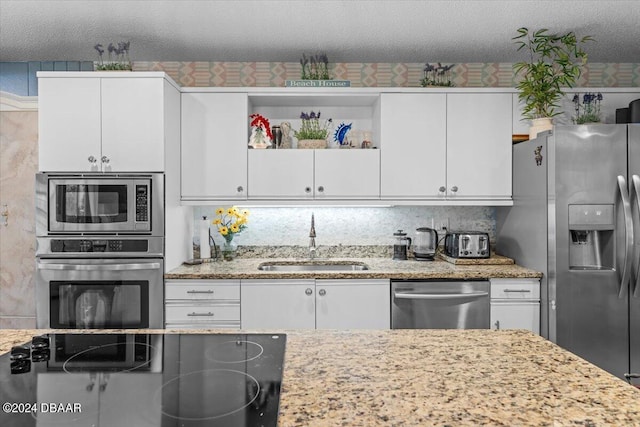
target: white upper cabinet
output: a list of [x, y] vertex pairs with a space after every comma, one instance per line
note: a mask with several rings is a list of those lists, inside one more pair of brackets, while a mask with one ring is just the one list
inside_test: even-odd
[[99, 78], [40, 78], [38, 83], [39, 135], [39, 171], [101, 171], [100, 159], [102, 154], [101, 117], [101, 83]]
[[333, 149], [331, 150], [315, 150], [315, 177], [314, 186], [316, 199], [322, 198], [331, 199], [378, 199], [380, 195], [380, 151], [373, 149], [361, 149], [347, 150]]
[[183, 201], [194, 200], [244, 200], [247, 196], [247, 130], [248, 118], [246, 93], [182, 93], [181, 178], [181, 197]]
[[442, 198], [445, 194], [439, 190], [446, 185], [446, 94], [435, 94], [395, 93], [397, 94], [381, 94], [381, 139], [383, 143], [381, 161], [381, 196], [385, 199], [425, 199]]
[[447, 98], [447, 154], [446, 193], [448, 198], [454, 199], [499, 200], [510, 200], [512, 193], [512, 93], [448, 93]]
[[102, 105], [102, 158], [105, 158], [103, 169], [111, 164], [113, 170], [122, 171], [164, 171], [164, 144], [165, 140], [163, 79], [147, 79], [129, 78], [114, 79], [102, 78], [101, 83]]
[[173, 107], [168, 105], [173, 97], [169, 96], [168, 91], [179, 92], [166, 81], [162, 72], [152, 76], [123, 77], [122, 73], [110, 78], [103, 73], [67, 73], [63, 76], [55, 76], [56, 73], [45, 73], [39, 79], [39, 170], [44, 171], [112, 172], [156, 172], [165, 170], [165, 134], [174, 121], [166, 119], [165, 114]]
[[[328, 126], [330, 132], [327, 140], [333, 141], [336, 129], [342, 125], [351, 127], [350, 135], [361, 134], [366, 131], [372, 135], [373, 146], [379, 147], [379, 94], [375, 91], [355, 89], [318, 90], [303, 92], [288, 89], [284, 91], [254, 92], [249, 95], [249, 114], [256, 113], [266, 117], [272, 126], [288, 122], [291, 126], [291, 149], [248, 150], [248, 199], [253, 200], [361, 200], [365, 199], [378, 200], [380, 196], [380, 149], [298, 149], [294, 131], [301, 128], [301, 112], [321, 114], [320, 126]], [[329, 118], [332, 122], [327, 124]]]
[[250, 149], [248, 153], [248, 199], [313, 199], [314, 193], [314, 150], [308, 149], [301, 149], [297, 150], [291, 149], [274, 150]]
[[381, 195], [383, 199], [396, 200], [464, 202], [480, 202], [509, 201], [511, 197], [511, 161], [512, 93], [404, 93], [388, 94], [382, 93], [381, 98], [381, 131], [382, 147], [381, 170]]
[[252, 200], [265, 199], [314, 200], [327, 199], [331, 200], [342, 199], [379, 199], [380, 150], [298, 149], [291, 150], [249, 150], [248, 197]]

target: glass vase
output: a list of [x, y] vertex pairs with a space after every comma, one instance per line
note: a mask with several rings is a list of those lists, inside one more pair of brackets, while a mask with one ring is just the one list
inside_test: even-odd
[[225, 240], [222, 246], [221, 251], [223, 260], [227, 261], [231, 261], [236, 257], [237, 253], [237, 244], [232, 240], [228, 240], [230, 241]]

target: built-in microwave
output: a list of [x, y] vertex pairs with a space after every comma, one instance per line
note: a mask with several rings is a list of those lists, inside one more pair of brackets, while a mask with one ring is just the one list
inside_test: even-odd
[[41, 237], [60, 235], [139, 235], [164, 236], [164, 175], [156, 173], [144, 174], [67, 174], [37, 173], [36, 178], [36, 236]]

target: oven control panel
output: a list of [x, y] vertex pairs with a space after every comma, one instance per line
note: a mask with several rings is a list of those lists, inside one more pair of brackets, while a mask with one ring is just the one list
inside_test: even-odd
[[51, 242], [51, 253], [78, 252], [83, 253], [94, 252], [148, 252], [148, 242], [146, 239], [130, 240], [106, 239], [53, 239]]

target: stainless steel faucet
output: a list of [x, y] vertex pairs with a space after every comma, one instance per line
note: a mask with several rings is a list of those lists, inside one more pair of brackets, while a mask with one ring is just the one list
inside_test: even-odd
[[309, 235], [310, 240], [309, 243], [309, 257], [313, 259], [314, 257], [315, 259], [316, 251], [316, 247], [315, 240], [316, 234], [314, 220], [314, 214], [312, 213], [311, 223], [311, 227]]

